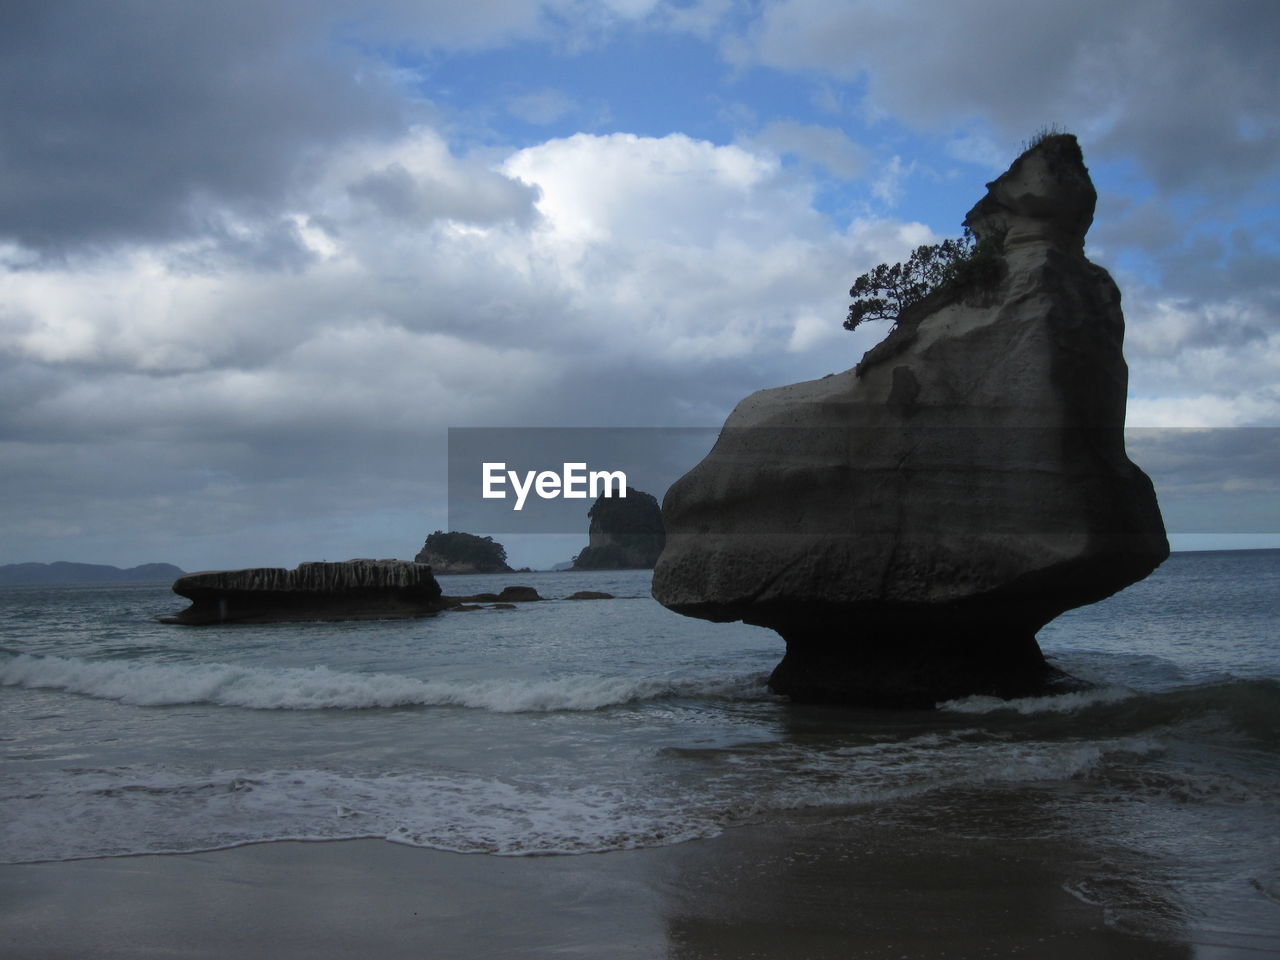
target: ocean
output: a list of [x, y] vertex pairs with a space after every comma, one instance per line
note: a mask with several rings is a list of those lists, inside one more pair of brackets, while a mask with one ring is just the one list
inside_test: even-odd
[[[1099, 604], [1068, 613], [1041, 631], [1040, 643], [1054, 664], [1098, 685], [1087, 692], [1009, 703], [979, 697], [950, 702], [933, 712], [878, 713], [792, 705], [769, 694], [764, 681], [784, 650], [775, 633], [739, 624], [711, 624], [674, 615], [649, 598], [649, 572], [549, 573], [440, 578], [446, 594], [467, 594], [523, 582], [550, 599], [509, 610], [451, 612], [425, 620], [192, 627], [156, 623], [184, 605], [164, 584], [0, 588], [0, 700], [3, 704], [0, 861], [14, 863], [201, 851], [272, 841], [366, 838], [483, 856], [573, 855], [676, 844], [753, 825], [896, 824], [927, 831], [945, 844], [1067, 842], [1089, 852], [1063, 887], [1118, 929], [1157, 939], [1196, 935], [1199, 942], [1280, 954], [1280, 551], [1176, 553], [1148, 579]], [[613, 600], [558, 600], [578, 590], [606, 590]]]

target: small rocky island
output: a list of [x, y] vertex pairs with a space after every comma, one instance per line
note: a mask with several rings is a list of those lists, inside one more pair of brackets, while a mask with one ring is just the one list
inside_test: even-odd
[[344, 562], [304, 562], [295, 569], [262, 568], [194, 573], [176, 579], [172, 591], [193, 601], [190, 607], [174, 616], [161, 618], [161, 622], [192, 625], [322, 620], [400, 619], [434, 616], [449, 605], [429, 565], [395, 560], [356, 559]]
[[573, 560], [572, 570], [652, 569], [664, 547], [665, 535], [661, 507], [653, 495], [628, 487], [625, 497], [599, 497], [590, 509], [589, 545]]
[[775, 629], [786, 641], [786, 655], [770, 677], [771, 688], [796, 700], [869, 706], [930, 708], [940, 701], [977, 694], [1019, 698], [1068, 688], [1073, 682], [1047, 664], [1034, 637], [1041, 627], [1068, 609], [1100, 600], [1146, 576], [1168, 556], [1167, 540], [1151, 482], [1126, 456], [1123, 433], [1127, 385], [1120, 292], [1107, 272], [1084, 256], [1084, 236], [1093, 219], [1096, 195], [1075, 137], [1051, 134], [1025, 151], [968, 214], [965, 223], [999, 258], [983, 283], [948, 283], [900, 313], [894, 330], [854, 370], [750, 395], [735, 408], [709, 456], [670, 488], [662, 507], [668, 540], [653, 577], [653, 595], [672, 610], [715, 621], [739, 620]]
[[514, 572], [507, 562], [505, 547], [488, 536], [483, 537], [459, 531], [446, 532], [438, 530], [428, 536], [423, 547], [414, 558], [416, 563], [429, 564], [437, 575]]

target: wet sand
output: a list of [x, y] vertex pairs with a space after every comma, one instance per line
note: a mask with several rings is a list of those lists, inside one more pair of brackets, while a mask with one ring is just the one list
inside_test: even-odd
[[738, 828], [718, 838], [660, 848], [577, 856], [502, 857], [451, 854], [368, 840], [315, 843], [280, 842], [198, 854], [129, 857], [0, 867], [0, 953], [9, 958], [549, 958], [671, 958], [677, 960], [994, 957], [1079, 958], [1226, 958], [1261, 955], [1129, 934], [1106, 926], [1101, 910], [1071, 896], [1062, 885], [1069, 874], [1079, 877], [1086, 854], [1057, 843], [957, 842], [927, 831], [849, 823]]

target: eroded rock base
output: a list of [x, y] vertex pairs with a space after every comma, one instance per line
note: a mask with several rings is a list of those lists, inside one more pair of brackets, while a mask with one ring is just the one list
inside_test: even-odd
[[188, 625], [384, 619], [402, 619], [433, 616], [446, 606], [430, 565], [390, 560], [359, 559], [341, 562], [301, 563], [296, 569], [262, 568], [194, 573], [177, 578], [172, 591], [192, 601], [191, 606], [176, 615], [160, 618], [161, 622]]
[[788, 638], [786, 655], [769, 677], [769, 690], [799, 703], [817, 703], [880, 709], [932, 709], [943, 702], [975, 695], [1010, 699], [1058, 694], [1090, 686], [1047, 663], [1032, 633], [972, 630], [921, 632], [886, 630], [855, 643], [803, 635]]
[[263, 595], [259, 593], [226, 591], [214, 596], [194, 598], [191, 606], [175, 615], [161, 618], [161, 622], [198, 626], [231, 623], [243, 624], [281, 622], [404, 619], [436, 616], [444, 606], [437, 597], [390, 590], [384, 591], [364, 591], [358, 596], [319, 597], [311, 593]]

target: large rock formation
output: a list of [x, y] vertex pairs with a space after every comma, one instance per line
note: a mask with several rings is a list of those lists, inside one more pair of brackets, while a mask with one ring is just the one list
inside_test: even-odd
[[710, 455], [669, 490], [663, 506], [668, 542], [652, 581], [655, 598], [681, 613], [717, 621], [739, 620], [776, 629], [786, 641], [786, 655], [769, 680], [773, 690], [800, 700], [917, 707], [968, 694], [1020, 696], [1060, 689], [1068, 680], [1047, 665], [1034, 638], [1039, 628], [1067, 609], [1099, 600], [1144, 577], [1168, 556], [1168, 546], [1150, 480], [1126, 457], [1123, 436], [1127, 382], [1119, 291], [1107, 272], [1084, 258], [1083, 243], [1097, 199], [1074, 136], [1048, 137], [1021, 156], [965, 218], [978, 237], [1001, 251], [986, 283], [943, 287], [902, 313], [895, 330], [851, 371], [751, 395], [735, 408]]
[[172, 591], [193, 601], [190, 607], [175, 616], [162, 618], [164, 622], [194, 625], [322, 620], [401, 619], [436, 615], [446, 604], [429, 565], [393, 560], [361, 560], [302, 563], [296, 569], [262, 568], [194, 573], [176, 579]]
[[589, 511], [589, 544], [573, 561], [573, 570], [652, 569], [664, 548], [665, 535], [661, 508], [653, 495], [627, 486], [625, 497], [599, 496]]

